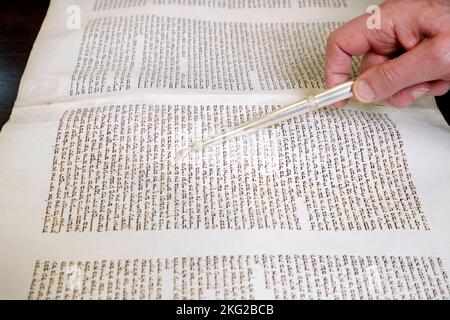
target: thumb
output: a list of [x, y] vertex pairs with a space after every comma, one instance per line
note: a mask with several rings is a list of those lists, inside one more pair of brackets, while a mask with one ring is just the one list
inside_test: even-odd
[[403, 89], [421, 83], [438, 79], [445, 68], [444, 63], [446, 56], [445, 48], [437, 37], [432, 39], [422, 41], [419, 45], [397, 57], [386, 62], [377, 65], [371, 68], [362, 74], [355, 83], [354, 90], [355, 97], [362, 102], [368, 103], [383, 100], [392, 96]]

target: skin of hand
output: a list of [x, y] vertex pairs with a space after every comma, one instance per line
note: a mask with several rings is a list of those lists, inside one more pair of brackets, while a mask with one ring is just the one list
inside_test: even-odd
[[[326, 57], [326, 83], [329, 88], [349, 80], [348, 78], [352, 65], [352, 56], [363, 56], [361, 68], [361, 73], [354, 86], [355, 97], [362, 102], [369, 103], [384, 100], [390, 104], [399, 107], [406, 107], [422, 96], [437, 96], [445, 94], [450, 88], [450, 0], [387, 0], [380, 7], [381, 29], [368, 29], [367, 24], [368, 14], [359, 17], [351, 21], [332, 33], [328, 39]], [[341, 107], [347, 103], [343, 102], [334, 106]]]

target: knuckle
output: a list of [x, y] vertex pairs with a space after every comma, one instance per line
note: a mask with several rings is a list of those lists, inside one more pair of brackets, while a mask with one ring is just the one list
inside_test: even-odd
[[431, 48], [431, 52], [432, 58], [436, 60], [438, 63], [442, 63], [445, 66], [450, 66], [450, 36], [444, 36], [446, 37], [442, 37], [439, 39], [435, 39], [438, 40], [434, 42]]
[[385, 85], [391, 87], [395, 85], [400, 77], [400, 74], [392, 64], [385, 63], [380, 65], [379, 64], [378, 71], [379, 73], [385, 83]]
[[334, 31], [330, 33], [327, 39], [327, 46], [329, 47], [335, 44], [337, 35], [337, 31]]
[[341, 50], [350, 46], [353, 39], [343, 29], [338, 29], [332, 32], [331, 32], [327, 40], [327, 45], [331, 48], [337, 48]]
[[399, 108], [403, 108], [408, 106], [412, 103], [411, 99], [409, 99], [403, 96], [393, 95], [393, 96], [387, 99], [387, 102], [393, 106]]

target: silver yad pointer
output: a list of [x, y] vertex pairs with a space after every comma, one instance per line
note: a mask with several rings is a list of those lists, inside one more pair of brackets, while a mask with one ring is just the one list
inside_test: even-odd
[[317, 110], [352, 97], [354, 81], [350, 81], [323, 92], [314, 96], [310, 96], [299, 102], [283, 107], [272, 112], [261, 116], [234, 128], [225, 130], [222, 132], [202, 140], [196, 141], [191, 144], [187, 147], [179, 150], [176, 155], [177, 160], [183, 158], [192, 152], [196, 152], [201, 150], [208, 146], [229, 140], [231, 138], [254, 132], [260, 129], [288, 119], [298, 115]]

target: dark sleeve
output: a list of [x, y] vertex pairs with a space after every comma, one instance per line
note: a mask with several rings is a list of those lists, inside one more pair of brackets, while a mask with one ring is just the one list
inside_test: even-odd
[[450, 125], [450, 90], [448, 93], [443, 96], [439, 97], [436, 97], [436, 101], [440, 110], [448, 124]]

